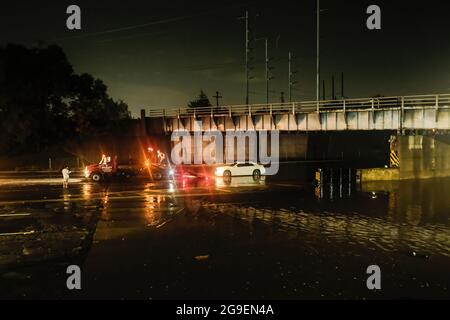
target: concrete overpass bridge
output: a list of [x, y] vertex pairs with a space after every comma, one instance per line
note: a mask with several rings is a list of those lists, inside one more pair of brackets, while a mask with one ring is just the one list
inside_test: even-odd
[[239, 105], [201, 108], [152, 108], [144, 122], [145, 130], [149, 135], [158, 135], [167, 145], [167, 150], [171, 149], [170, 133], [180, 130], [193, 132], [197, 130], [196, 121], [201, 121], [203, 131], [280, 131], [280, 161], [299, 160], [342, 160], [365, 165], [372, 159], [382, 159], [377, 166], [391, 165], [393, 171], [383, 172], [378, 177], [385, 175], [387, 179], [401, 179], [443, 177], [450, 177], [450, 94], [424, 95], [349, 99], [322, 101], [310, 101], [276, 104]]
[[151, 124], [157, 126], [159, 130], [168, 133], [178, 130], [194, 131], [195, 120], [202, 121], [202, 131], [216, 130], [223, 131], [233, 130], [246, 131], [278, 130], [284, 132], [352, 131], [373, 130], [394, 130], [400, 132], [407, 130], [433, 130], [445, 131], [450, 130], [450, 94], [438, 94], [436, 95], [425, 95], [348, 99], [321, 101], [309, 101], [288, 103], [222, 106], [218, 107], [186, 108], [153, 108], [149, 110], [149, 117], [153, 119]]

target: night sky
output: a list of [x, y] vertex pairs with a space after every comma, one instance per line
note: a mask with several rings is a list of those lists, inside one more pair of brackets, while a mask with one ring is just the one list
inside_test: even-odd
[[[294, 95], [295, 100], [313, 100], [315, 96], [315, 0], [279, 1], [157, 1], [30, 1], [1, 1], [0, 46], [12, 41], [29, 46], [56, 43], [64, 48], [77, 73], [87, 72], [104, 80], [112, 97], [126, 101], [136, 117], [139, 109], [160, 106], [184, 106], [203, 89], [211, 98], [218, 89], [223, 96], [222, 104], [241, 104], [245, 102], [244, 54], [245, 35], [244, 21], [237, 19], [249, 9], [253, 38], [269, 38], [269, 49], [273, 67], [271, 101], [279, 103], [281, 91], [288, 92], [288, 53], [290, 49], [295, 56], [294, 66], [298, 83]], [[336, 75], [336, 91], [340, 90], [340, 72], [345, 72], [345, 95], [351, 97], [437, 93], [450, 93], [450, 6], [447, 1], [349, 1], [321, 0], [321, 7], [326, 10], [321, 13], [321, 47], [322, 77], [326, 82], [327, 97], [331, 94], [331, 75]], [[253, 46], [254, 67], [250, 103], [265, 102], [264, 59], [264, 41], [254, 41]], [[82, 31], [69, 31], [66, 27], [66, 7], [71, 4], [80, 5], [82, 12]], [[382, 10], [382, 30], [371, 31], [366, 28], [366, 8], [371, 4], [378, 4]]]

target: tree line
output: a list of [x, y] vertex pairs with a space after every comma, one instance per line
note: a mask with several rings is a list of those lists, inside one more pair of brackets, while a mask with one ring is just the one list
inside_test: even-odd
[[129, 118], [128, 105], [122, 101], [115, 101], [108, 94], [106, 85], [100, 80], [87, 73], [77, 74], [74, 70], [62, 48], [56, 45], [28, 48], [22, 45], [10, 44], [0, 48], [0, 155], [16, 154], [34, 152], [38, 152], [50, 146], [62, 144], [69, 140], [82, 140], [93, 136], [109, 133], [117, 127], [121, 120]]

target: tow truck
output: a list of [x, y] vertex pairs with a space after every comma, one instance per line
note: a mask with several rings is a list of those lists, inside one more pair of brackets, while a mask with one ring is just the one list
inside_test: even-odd
[[[155, 163], [150, 153], [153, 149], [149, 148], [145, 161], [141, 162], [133, 159], [129, 159], [125, 162], [119, 162], [117, 156], [111, 157], [112, 156], [103, 155], [101, 160], [99, 163], [91, 164], [85, 167], [84, 174], [85, 178], [96, 182], [100, 182], [107, 178], [129, 178], [138, 176], [147, 177], [158, 181], [164, 178], [173, 178], [175, 172], [167, 162], [167, 164], [162, 161]], [[162, 153], [158, 152], [159, 158]]]

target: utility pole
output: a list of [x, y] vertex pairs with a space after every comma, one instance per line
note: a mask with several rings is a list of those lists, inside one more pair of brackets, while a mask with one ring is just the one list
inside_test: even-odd
[[323, 100], [326, 100], [326, 96], [325, 85], [325, 80], [323, 80], [322, 85], [323, 86], [322, 90]]
[[281, 91], [280, 101], [283, 105], [285, 103], [285, 99], [284, 94], [286, 93], [282, 92]]
[[249, 75], [252, 69], [251, 64], [252, 58], [250, 54], [252, 50], [251, 45], [250, 45], [253, 40], [252, 38], [251, 40], [250, 24], [249, 17], [249, 13], [250, 12], [246, 11], [245, 16], [238, 18], [241, 20], [245, 20], [245, 76], [246, 88], [245, 99], [246, 105], [249, 105], [250, 99], [250, 80], [253, 78]]
[[292, 54], [289, 50], [288, 66], [289, 78], [289, 102], [292, 102], [293, 100], [293, 87], [297, 82], [296, 80], [295, 82], [294, 76], [296, 72], [296, 71], [293, 70], [293, 59]]
[[220, 94], [220, 92], [218, 91], [216, 91], [216, 95], [212, 97], [216, 99], [216, 106], [219, 107], [220, 105], [219, 101], [222, 97], [223, 98]]
[[316, 24], [317, 22], [316, 31], [316, 47], [317, 45], [316, 52], [316, 94], [317, 108], [317, 112], [319, 112], [320, 102], [319, 103], [320, 97], [320, 0], [317, 0], [317, 11]]
[[344, 99], [344, 74], [342, 71], [341, 76], [341, 98]]
[[333, 74], [332, 76], [332, 100], [336, 100], [335, 91], [335, 79]]
[[288, 86], [289, 102], [292, 102], [292, 56], [290, 51], [289, 50], [288, 64], [289, 82]]
[[270, 76], [269, 65], [268, 46], [268, 40], [266, 37], [265, 42], [265, 71], [266, 89], [266, 103], [268, 106], [269, 102], [269, 86]]
[[249, 88], [250, 74], [249, 58], [250, 48], [249, 25], [249, 14], [247, 10], [245, 16], [246, 36], [246, 44], [245, 59], [246, 79], [246, 105], [249, 105], [249, 92], [250, 86]]

